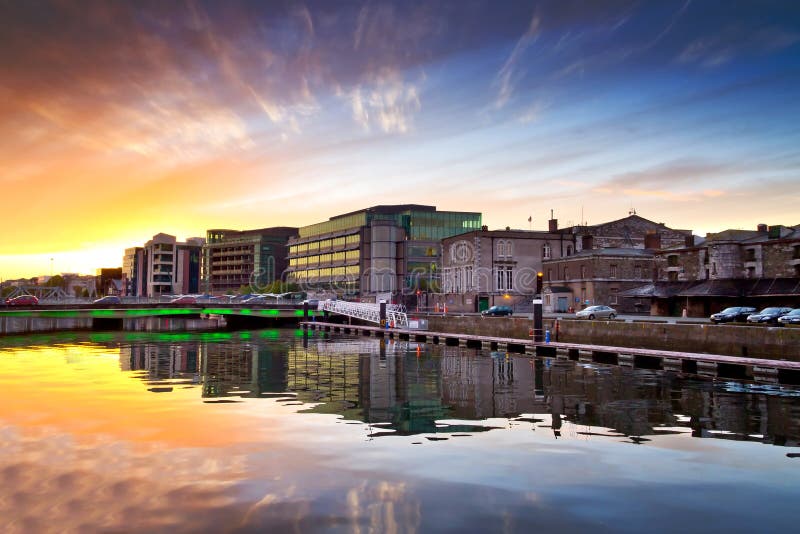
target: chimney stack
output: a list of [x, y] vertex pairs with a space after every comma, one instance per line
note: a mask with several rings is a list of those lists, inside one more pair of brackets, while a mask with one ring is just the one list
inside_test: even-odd
[[768, 226], [765, 224], [758, 224], [757, 227], [757, 231], [762, 232], [767, 232], [768, 230]]

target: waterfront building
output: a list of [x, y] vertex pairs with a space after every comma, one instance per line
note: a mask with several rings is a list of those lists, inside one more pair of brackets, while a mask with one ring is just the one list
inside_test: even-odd
[[203, 248], [203, 263], [202, 267], [203, 287], [206, 292], [212, 294], [220, 294], [236, 292], [243, 286], [249, 286], [255, 291], [281, 278], [288, 265], [287, 255], [288, 251], [287, 243], [290, 237], [296, 236], [298, 229], [293, 227], [274, 227], [242, 231], [223, 229], [207, 230], [206, 242]]
[[562, 258], [575, 249], [575, 239], [573, 235], [558, 231], [556, 219], [550, 219], [548, 231], [502, 230], [489, 230], [485, 227], [444, 239], [442, 243], [442, 294], [436, 297], [434, 304], [443, 310], [445, 303], [449, 311], [479, 312], [493, 305], [511, 305], [516, 311], [529, 310], [534, 295], [541, 292], [543, 261]]
[[800, 306], [800, 227], [789, 227], [781, 225], [769, 226], [762, 224], [754, 230], [728, 230], [709, 234], [693, 246], [664, 248], [656, 253], [654, 258], [656, 271], [653, 283], [626, 292], [626, 297], [638, 299], [650, 299], [653, 313], [679, 316], [685, 308], [689, 316], [707, 316], [729, 306], [751, 306], [759, 308], [769, 306]]
[[286, 279], [314, 293], [364, 298], [369, 300], [380, 299], [392, 300], [423, 290], [437, 288], [440, 281], [441, 240], [460, 233], [481, 228], [481, 213], [440, 211], [433, 206], [409, 204], [405, 205], [380, 205], [332, 217], [327, 221], [299, 228], [297, 237], [289, 240], [289, 265]]
[[571, 309], [578, 310], [591, 305], [601, 304], [612, 306], [621, 313], [640, 313], [649, 311], [649, 302], [645, 299], [622, 299], [619, 293], [639, 286], [651, 280], [654, 266], [654, 251], [645, 249], [631, 248], [605, 248], [583, 250], [568, 257], [545, 261], [543, 268], [544, 287], [542, 295], [544, 312], [567, 312]]
[[664, 223], [656, 223], [633, 213], [624, 218], [595, 225], [579, 225], [558, 230], [573, 236], [575, 244], [574, 250], [568, 244], [564, 258], [543, 260], [543, 306], [545, 311], [556, 312], [576, 311], [590, 305], [608, 305], [614, 307], [621, 313], [646, 313], [650, 311], [650, 300], [645, 297], [632, 297], [626, 292], [653, 280], [654, 252], [664, 247], [693, 245], [694, 237], [691, 231], [668, 228]]
[[125, 249], [123, 257], [122, 274], [122, 296], [143, 296], [145, 293], [145, 281], [142, 275], [145, 269], [144, 260], [145, 256], [143, 247], [133, 247]]
[[185, 242], [177, 242], [175, 236], [159, 233], [143, 246], [126, 249], [123, 259], [123, 276], [126, 295], [156, 298], [165, 295], [191, 294], [200, 292], [200, 261], [202, 249], [205, 240], [201, 238], [190, 238]]
[[[575, 235], [575, 252], [593, 249], [614, 248], [655, 249], [679, 246], [685, 246], [693, 243], [693, 235], [691, 230], [671, 229], [663, 223], [656, 223], [631, 212], [627, 217], [609, 222], [592, 225], [580, 225], [564, 228], [559, 231]], [[571, 255], [572, 251], [567, 250], [567, 256]]]

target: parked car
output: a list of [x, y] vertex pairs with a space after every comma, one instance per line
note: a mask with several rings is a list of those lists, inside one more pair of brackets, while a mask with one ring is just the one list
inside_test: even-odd
[[594, 305], [579, 311], [575, 314], [577, 318], [587, 318], [591, 320], [602, 318], [613, 319], [617, 316], [617, 311], [613, 308], [603, 305]]
[[710, 318], [711, 322], [716, 324], [730, 322], [745, 322], [748, 316], [757, 312], [756, 308], [750, 307], [729, 307], [719, 312], [711, 315]]
[[747, 323], [758, 323], [777, 324], [778, 319], [787, 314], [793, 309], [788, 307], [769, 307], [747, 317]]
[[5, 304], [9, 306], [27, 306], [38, 305], [39, 301], [38, 298], [32, 295], [22, 295], [12, 298], [6, 299]]
[[484, 316], [513, 316], [513, 309], [509, 306], [497, 305], [499, 306], [493, 306], [480, 313]]
[[795, 324], [800, 325], [800, 308], [797, 308], [782, 316], [778, 320], [778, 324], [782, 325]]
[[108, 305], [112, 305], [121, 304], [121, 300], [119, 296], [112, 295], [108, 295], [93, 301], [93, 304]]
[[180, 296], [175, 298], [170, 301], [170, 303], [175, 304], [196, 304], [197, 300], [196, 297], [189, 295]]

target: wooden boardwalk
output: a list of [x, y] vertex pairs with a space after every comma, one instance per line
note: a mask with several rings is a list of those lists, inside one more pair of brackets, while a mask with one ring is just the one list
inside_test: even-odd
[[532, 354], [580, 361], [677, 372], [711, 377], [753, 381], [770, 384], [800, 384], [800, 362], [713, 354], [670, 351], [636, 348], [558, 342], [544, 343], [531, 340], [444, 332], [437, 332], [403, 329], [387, 329], [374, 326], [344, 324], [321, 322], [302, 322], [302, 328], [320, 331], [348, 333], [410, 340], [435, 344], [458, 345], [473, 348]]

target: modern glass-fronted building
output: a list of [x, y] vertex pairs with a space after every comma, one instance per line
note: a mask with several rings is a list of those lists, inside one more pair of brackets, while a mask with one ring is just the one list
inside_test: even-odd
[[289, 241], [289, 265], [286, 279], [314, 292], [351, 296], [391, 298], [399, 294], [438, 287], [442, 238], [481, 228], [481, 213], [438, 211], [432, 206], [410, 204], [406, 205], [381, 205], [333, 217], [327, 221], [300, 228], [297, 237]]

